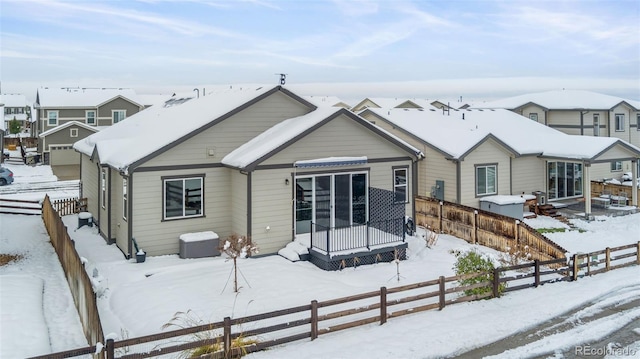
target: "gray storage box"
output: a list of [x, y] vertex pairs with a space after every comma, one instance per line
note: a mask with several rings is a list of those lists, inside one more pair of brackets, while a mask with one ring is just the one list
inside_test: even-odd
[[179, 252], [180, 258], [197, 258], [219, 256], [220, 254], [219, 249], [219, 236], [213, 231], [189, 233], [180, 235], [180, 245]]
[[521, 220], [523, 219], [524, 207], [525, 199], [519, 196], [505, 195], [497, 195], [493, 196], [488, 196], [480, 199], [480, 209], [491, 212], [511, 217]]

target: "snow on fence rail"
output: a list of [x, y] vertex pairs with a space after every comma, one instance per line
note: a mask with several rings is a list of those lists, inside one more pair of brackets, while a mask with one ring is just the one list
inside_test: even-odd
[[[579, 278], [633, 265], [640, 265], [640, 242], [589, 253], [576, 254], [567, 259], [563, 258], [525, 263], [513, 266], [496, 268], [492, 273], [475, 273], [435, 279], [429, 281], [388, 288], [383, 286], [378, 290], [319, 302], [315, 300], [306, 305], [238, 318], [225, 317], [223, 321], [191, 327], [140, 337], [121, 340], [108, 339], [100, 356], [109, 359], [125, 359], [157, 357], [174, 357], [189, 351], [210, 346], [217, 348], [208, 358], [232, 358], [291, 342], [306, 339], [315, 340], [318, 336], [364, 325], [376, 323], [382, 325], [390, 319], [417, 312], [436, 309], [441, 310], [448, 305], [486, 298], [500, 297], [502, 291], [507, 292], [529, 288], [560, 281], [575, 281]], [[94, 352], [99, 344], [89, 347], [34, 358], [66, 358]], [[476, 284], [463, 286], [458, 281], [472, 278], [489, 278]], [[468, 295], [469, 291], [477, 288], [487, 288], [484, 294]]]
[[8, 199], [0, 198], [0, 213], [5, 214], [11, 214], [34, 215], [42, 215], [42, 209], [40, 201], [34, 200], [26, 200]]

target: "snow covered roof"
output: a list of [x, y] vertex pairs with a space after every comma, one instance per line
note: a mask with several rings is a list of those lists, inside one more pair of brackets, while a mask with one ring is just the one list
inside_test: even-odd
[[330, 120], [342, 114], [348, 116], [375, 131], [389, 138], [404, 147], [415, 155], [420, 156], [421, 152], [413, 146], [403, 141], [394, 135], [372, 124], [349, 111], [343, 108], [329, 107], [318, 107], [317, 109], [305, 115], [285, 120], [277, 124], [231, 152], [222, 159], [222, 163], [229, 166], [239, 168], [247, 168], [261, 159], [304, 134], [310, 129], [319, 123]]
[[620, 139], [607, 137], [574, 136], [565, 134], [510, 111], [502, 109], [488, 110], [477, 109], [471, 110], [453, 110], [444, 114], [440, 111], [424, 111], [413, 109], [394, 109], [390, 110], [368, 109], [363, 114], [368, 111], [385, 120], [441, 152], [451, 159], [462, 159], [476, 147], [488, 139], [493, 139], [516, 156], [527, 155], [573, 159], [593, 159], [615, 144], [620, 143], [640, 155], [640, 149]]
[[81, 127], [94, 132], [97, 132], [101, 129], [94, 126], [90, 126], [84, 123], [77, 121], [70, 121], [55, 127], [39, 134], [39, 138], [43, 138], [51, 134], [67, 128], [72, 126], [76, 126]]
[[0, 103], [5, 105], [3, 106], [6, 107], [20, 107], [25, 108], [23, 107], [29, 106], [25, 95], [19, 94], [1, 94], [0, 97]]
[[[126, 170], [128, 166], [162, 148], [183, 138], [222, 117], [239, 107], [271, 91], [275, 91], [279, 87], [259, 87], [251, 89], [236, 89], [218, 93], [214, 96], [203, 96], [183, 103], [177, 106], [165, 107], [161, 106], [153, 106], [137, 113], [118, 123], [75, 143], [74, 149], [89, 156], [93, 155], [95, 150], [101, 163], [110, 165], [121, 170]], [[175, 120], [180, 118], [180, 126], [175, 126]]]
[[335, 96], [317, 96], [305, 95], [301, 97], [319, 107], [329, 106], [333, 107], [337, 107], [350, 108], [350, 106], [344, 102], [339, 98]]
[[584, 90], [557, 90], [551, 91], [527, 94], [484, 103], [472, 106], [478, 108], [496, 108], [515, 109], [530, 103], [534, 103], [547, 109], [564, 110], [581, 109], [608, 110], [623, 102], [627, 103], [635, 109], [640, 111], [640, 101], [631, 100]]
[[96, 107], [117, 97], [122, 97], [139, 105], [142, 106], [141, 100], [133, 89], [123, 88], [50, 88], [44, 87], [38, 89], [37, 101], [41, 108], [54, 108], [75, 107], [79, 108]]

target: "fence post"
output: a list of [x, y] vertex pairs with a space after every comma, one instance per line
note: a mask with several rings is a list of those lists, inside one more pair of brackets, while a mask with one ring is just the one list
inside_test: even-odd
[[115, 355], [114, 352], [114, 340], [112, 339], [107, 339], [106, 344], [106, 349], [105, 351], [106, 359], [114, 359]]
[[317, 300], [312, 300], [311, 303], [311, 341], [315, 340], [318, 336], [318, 304]]
[[381, 325], [387, 322], [387, 288], [383, 286], [383, 287], [380, 288], [380, 323]]
[[537, 258], [534, 262], [535, 283], [535, 287], [538, 287], [540, 284], [540, 266], [539, 261]]
[[608, 271], [610, 270], [611, 254], [610, 247], [607, 247], [606, 250], [606, 271]]
[[574, 254], [572, 257], [573, 265], [572, 281], [577, 281], [578, 277], [578, 254]]
[[442, 310], [445, 306], [445, 277], [440, 275], [439, 280], [439, 310]]
[[438, 212], [439, 227], [438, 229], [440, 233], [443, 233], [442, 223], [443, 223], [442, 217], [443, 215], [443, 203], [441, 200], [439, 203], [439, 214]]
[[495, 268], [493, 272], [493, 294], [494, 298], [498, 298], [500, 297], [499, 288], [499, 280], [500, 276], [499, 275], [500, 271], [499, 268]]
[[227, 357], [230, 352], [231, 348], [231, 321], [230, 317], [225, 317], [224, 319], [223, 340], [225, 357]]

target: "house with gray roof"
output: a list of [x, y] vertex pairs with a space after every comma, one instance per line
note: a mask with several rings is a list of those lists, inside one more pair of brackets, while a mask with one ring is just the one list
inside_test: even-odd
[[[545, 193], [545, 200], [554, 201], [581, 198], [585, 199], [587, 214], [590, 213], [590, 179], [594, 179], [592, 167], [602, 163], [607, 164], [612, 161], [629, 161], [635, 165], [640, 157], [640, 148], [621, 139], [613, 137], [591, 137], [566, 134], [505, 109], [452, 110], [444, 113], [440, 110], [400, 109], [385, 110], [370, 108], [360, 113], [361, 116], [412, 144], [425, 154], [425, 160], [418, 162], [418, 194], [479, 208], [479, 201], [488, 196], [503, 195], [530, 195], [535, 192]], [[632, 204], [637, 207], [637, 191], [632, 191]], [[637, 170], [634, 169], [634, 183], [637, 187]]]
[[135, 244], [151, 256], [182, 253], [183, 234], [213, 232], [223, 239], [234, 233], [247, 236], [263, 255], [277, 253], [293, 243], [305, 243], [313, 262], [326, 269], [336, 269], [343, 259], [352, 257], [393, 260], [394, 249], [404, 250], [404, 217], [413, 214], [414, 171], [423, 154], [412, 145], [345, 109], [310, 101], [281, 86], [231, 89], [163, 106], [155, 106], [75, 143], [73, 148], [81, 154], [81, 196], [88, 198], [88, 208], [106, 241], [116, 244], [127, 259], [135, 256]]
[[[540, 123], [562, 132], [572, 135], [618, 138], [636, 146], [640, 146], [640, 101], [622, 98], [589, 91], [575, 90], [556, 90], [543, 92], [526, 94], [475, 105], [474, 108], [496, 109], [498, 108], [507, 109]], [[613, 161], [609, 163], [593, 167], [593, 174], [600, 179], [619, 178], [625, 173], [631, 172], [631, 161]]]

